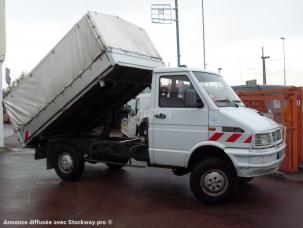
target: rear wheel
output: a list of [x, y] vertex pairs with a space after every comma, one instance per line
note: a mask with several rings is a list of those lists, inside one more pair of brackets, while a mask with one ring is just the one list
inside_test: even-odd
[[228, 163], [222, 160], [213, 158], [199, 162], [193, 169], [190, 176], [190, 186], [193, 193], [198, 199], [206, 203], [212, 204], [216, 204], [224, 202], [229, 196], [233, 193], [237, 186], [237, 179], [234, 171], [232, 167], [230, 167]]
[[125, 159], [121, 160], [116, 160], [112, 162], [119, 163], [121, 164], [107, 163], [105, 163], [108, 167], [109, 168], [113, 170], [118, 170], [125, 166], [126, 163], [127, 165], [128, 159]]
[[70, 148], [65, 148], [63, 151], [58, 153], [56, 159], [55, 166], [55, 170], [58, 176], [62, 179], [66, 181], [73, 181], [78, 179], [82, 174], [84, 170], [84, 161], [83, 157], [79, 155]]

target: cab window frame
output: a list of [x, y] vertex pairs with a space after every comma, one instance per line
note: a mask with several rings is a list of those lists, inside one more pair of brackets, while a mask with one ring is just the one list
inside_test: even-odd
[[[204, 108], [204, 103], [196, 89], [194, 85], [188, 76], [189, 75], [183, 74], [177, 74], [175, 75], [162, 75], [159, 77], [158, 88], [158, 107], [163, 108]], [[163, 102], [161, 102], [161, 99], [163, 99], [163, 96], [161, 94], [162, 90], [161, 89], [161, 80], [164, 79], [170, 80], [175, 82], [171, 84], [172, 87], [172, 85], [176, 86], [178, 80], [179, 81], [188, 81], [191, 89], [193, 89], [197, 97], [197, 100], [199, 99], [201, 103], [201, 107], [198, 107], [198, 101], [195, 105], [187, 106], [186, 107], [185, 102], [183, 99], [183, 106], [177, 105], [163, 105]], [[186, 87], [183, 93], [186, 94]], [[171, 91], [168, 91], [167, 94], [171, 93]], [[182, 79], [177, 79], [179, 77]], [[179, 89], [178, 92], [179, 94]]]

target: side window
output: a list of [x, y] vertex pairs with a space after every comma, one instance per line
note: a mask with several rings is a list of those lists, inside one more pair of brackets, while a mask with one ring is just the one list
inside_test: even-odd
[[190, 81], [187, 76], [179, 75], [177, 76], [160, 76], [159, 95], [159, 106], [162, 107], [197, 108], [202, 108], [203, 104], [198, 94]]

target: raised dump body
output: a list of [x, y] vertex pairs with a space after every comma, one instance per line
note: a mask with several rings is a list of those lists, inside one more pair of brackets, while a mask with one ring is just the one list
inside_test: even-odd
[[40, 143], [42, 138], [54, 135], [72, 133], [88, 133], [103, 120], [109, 118], [112, 112], [150, 85], [152, 72], [154, 68], [163, 66], [161, 58], [145, 31], [141, 28], [118, 17], [92, 12], [88, 12], [63, 38], [27, 76], [18, 87], [13, 90], [4, 100], [4, 105], [14, 129], [18, 134], [21, 141], [27, 146], [34, 146]]

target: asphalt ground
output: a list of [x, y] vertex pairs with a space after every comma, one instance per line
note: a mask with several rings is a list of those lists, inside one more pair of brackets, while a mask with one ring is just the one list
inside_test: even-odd
[[[92, 165], [88, 164], [84, 173], [80, 180], [76, 182], [62, 182], [53, 170], [46, 170], [45, 160], [34, 160], [34, 154], [33, 150], [15, 149], [6, 153], [0, 153], [0, 227], [26, 227], [22, 225], [6, 225], [10, 222], [19, 223], [23, 222], [38, 224], [33, 227], [78, 227], [74, 223], [80, 224], [86, 222], [97, 222], [114, 227], [239, 227], [303, 227], [303, 182], [269, 176], [256, 178], [250, 183], [242, 187], [237, 194], [225, 204], [213, 206], [204, 204], [198, 201], [192, 194], [189, 187], [189, 175], [180, 177], [174, 176], [171, 170], [155, 168], [136, 168], [126, 167], [119, 171], [108, 170], [105, 165], [101, 164]], [[47, 223], [56, 221], [65, 223], [68, 225], [42, 225], [41, 222]]]

